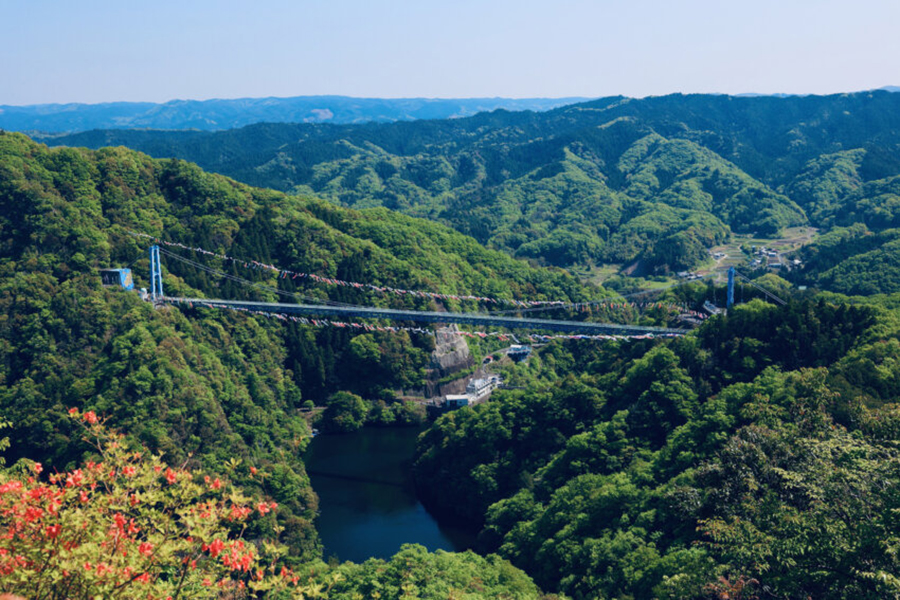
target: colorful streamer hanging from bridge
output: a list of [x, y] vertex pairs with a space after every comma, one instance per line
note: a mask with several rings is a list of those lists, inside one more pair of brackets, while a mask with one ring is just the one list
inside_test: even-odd
[[354, 282], [281, 268], [277, 266], [254, 260], [244, 260], [213, 252], [197, 247], [192, 247], [176, 242], [166, 241], [144, 233], [129, 230], [128, 233], [134, 236], [148, 239], [163, 245], [201, 254], [240, 265], [249, 269], [260, 269], [275, 272], [280, 279], [306, 279], [322, 284], [371, 290], [381, 293], [392, 293], [396, 295], [405, 295], [442, 300], [473, 301], [492, 304], [504, 304], [523, 308], [544, 307], [551, 308], [556, 307], [573, 309], [577, 311], [586, 311], [593, 307], [611, 309], [632, 309], [636, 310], [661, 309], [672, 311], [681, 311], [695, 318], [702, 319], [707, 318], [705, 314], [691, 309], [687, 303], [628, 301], [623, 298], [596, 300], [576, 303], [556, 300], [520, 300], [502, 299], [473, 295], [448, 294], [418, 290], [411, 290], [367, 283]]

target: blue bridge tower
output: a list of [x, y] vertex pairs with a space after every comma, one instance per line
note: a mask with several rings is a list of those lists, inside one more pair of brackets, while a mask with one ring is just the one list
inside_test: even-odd
[[150, 256], [150, 265], [151, 287], [150, 295], [152, 300], [164, 297], [160, 260], [159, 249], [159, 245], [154, 245], [149, 248]]
[[733, 266], [728, 269], [727, 297], [726, 308], [731, 308], [734, 303], [734, 291], [735, 273], [735, 269]]

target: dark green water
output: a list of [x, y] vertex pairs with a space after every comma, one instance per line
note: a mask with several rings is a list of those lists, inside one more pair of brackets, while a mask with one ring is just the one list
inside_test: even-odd
[[418, 428], [364, 428], [357, 433], [343, 435], [320, 435], [312, 440], [305, 456], [305, 463], [313, 488], [320, 498], [320, 515], [316, 523], [324, 547], [324, 558], [335, 556], [342, 561], [362, 562], [371, 557], [388, 559], [405, 543], [418, 543], [431, 550], [461, 551], [469, 548], [474, 540], [472, 533], [453, 526], [439, 525], [416, 498], [411, 477], [411, 468]]

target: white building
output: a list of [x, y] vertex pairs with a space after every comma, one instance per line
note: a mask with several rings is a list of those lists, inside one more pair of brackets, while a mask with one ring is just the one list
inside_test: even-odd
[[468, 383], [466, 389], [467, 394], [474, 397], [476, 400], [485, 395], [491, 392], [493, 388], [493, 384], [491, 380], [486, 378], [472, 379]]

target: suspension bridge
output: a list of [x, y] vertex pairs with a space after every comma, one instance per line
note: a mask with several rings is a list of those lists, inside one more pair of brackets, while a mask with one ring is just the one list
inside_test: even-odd
[[303, 316], [345, 317], [446, 324], [463, 324], [479, 326], [500, 327], [511, 329], [529, 329], [588, 335], [637, 336], [676, 336], [685, 334], [688, 330], [671, 328], [545, 319], [520, 318], [478, 313], [467, 313], [403, 310], [357, 306], [342, 306], [275, 303], [171, 297], [156, 297], [155, 302], [175, 304], [189, 304], [215, 308], [234, 309], [259, 313], [272, 313]]
[[[264, 302], [167, 296], [164, 292], [160, 257], [161, 253], [206, 272], [269, 292], [289, 296], [295, 299], [314, 300], [301, 295], [244, 279], [215, 269], [165, 250], [154, 244], [150, 249], [150, 276], [151, 288], [147, 298], [156, 304], [200, 306], [272, 315], [286, 315], [298, 317], [383, 319], [392, 321], [443, 324], [459, 324], [488, 327], [501, 327], [512, 330], [528, 329], [578, 335], [604, 337], [674, 337], [684, 335], [689, 329], [652, 326], [521, 317], [502, 314], [507, 311], [472, 313], [392, 309], [321, 301], [308, 303]], [[754, 283], [731, 268], [728, 273], [727, 307], [732, 306], [734, 299], [734, 284], [736, 275], [747, 281], [779, 305], [785, 302]], [[521, 311], [577, 306], [558, 302], [545, 302], [546, 306]], [[268, 265], [263, 265], [282, 274], [289, 273]], [[435, 296], [439, 295], [425, 292], [407, 292]], [[204, 252], [220, 258], [231, 258]]]

